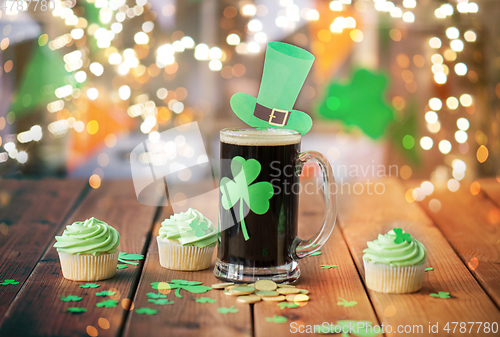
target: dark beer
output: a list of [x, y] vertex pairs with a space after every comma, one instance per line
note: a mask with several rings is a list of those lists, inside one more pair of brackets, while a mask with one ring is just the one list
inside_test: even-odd
[[[221, 134], [220, 177], [227, 177], [232, 180], [234, 179], [231, 169], [231, 160], [239, 155], [246, 160], [255, 159], [261, 164], [261, 172], [251, 184], [265, 181], [272, 184], [274, 193], [269, 202], [270, 206], [267, 212], [261, 215], [255, 213], [250, 210], [244, 219], [250, 240], [245, 240], [243, 235], [240, 221], [236, 217], [242, 204], [241, 199], [230, 210], [220, 209], [220, 239], [218, 251], [218, 258], [220, 262], [241, 266], [247, 268], [271, 268], [285, 265], [293, 261], [292, 255], [293, 243], [297, 235], [298, 213], [298, 198], [297, 187], [299, 183], [299, 177], [295, 171], [295, 164], [300, 148], [300, 134], [290, 132], [286, 130], [266, 129], [261, 135], [258, 130], [234, 130], [234, 135], [225, 135]], [[249, 206], [243, 203], [247, 212]]]

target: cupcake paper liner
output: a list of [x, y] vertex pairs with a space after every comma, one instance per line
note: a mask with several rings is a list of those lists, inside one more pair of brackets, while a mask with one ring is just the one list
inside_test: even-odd
[[75, 255], [77, 254], [70, 254], [62, 252], [58, 252], [61, 264], [63, 276], [67, 279], [75, 281], [97, 281], [107, 279], [113, 277], [116, 272], [119, 252], [118, 249], [112, 254], [105, 253], [98, 256], [94, 256], [89, 254]]
[[373, 262], [364, 260], [363, 259], [365, 271], [365, 281], [368, 288], [375, 291], [385, 293], [412, 293], [421, 289], [427, 264], [427, 261], [422, 264], [413, 266], [393, 267], [388, 265], [372, 263]]
[[159, 251], [159, 257], [160, 265], [165, 268], [174, 270], [193, 271], [203, 270], [210, 267], [213, 253], [215, 246], [199, 248], [195, 246], [183, 246], [177, 243], [165, 240], [164, 240], [159, 236], [157, 236], [157, 240]]

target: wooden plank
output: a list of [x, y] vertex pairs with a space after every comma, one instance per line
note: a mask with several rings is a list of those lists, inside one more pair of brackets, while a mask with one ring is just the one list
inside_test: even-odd
[[[362, 257], [366, 242], [375, 239], [378, 234], [386, 232], [395, 227], [401, 227], [425, 245], [428, 254], [427, 261], [434, 270], [426, 273], [422, 290], [414, 294], [383, 294], [368, 290], [369, 296], [378, 316], [384, 325], [390, 325], [393, 330], [388, 336], [393, 335], [399, 326], [422, 326], [424, 335], [429, 333], [429, 325], [439, 324], [439, 332], [433, 335], [463, 335], [457, 330], [453, 334], [453, 323], [449, 333], [443, 330], [448, 322], [500, 322], [500, 312], [468, 270], [453, 250], [441, 232], [416, 203], [408, 203], [405, 199], [405, 189], [397, 179], [386, 179], [379, 182], [385, 185], [384, 194], [344, 194], [339, 196], [340, 204], [339, 214], [345, 239], [358, 268], [364, 279], [364, 271]], [[437, 299], [428, 295], [441, 291], [451, 293], [452, 299]], [[491, 336], [482, 330], [473, 335]]]
[[0, 317], [2, 317], [10, 304], [28, 277], [50, 242], [53, 238], [57, 230], [78, 198], [84, 190], [87, 182], [79, 181], [65, 181], [53, 179], [45, 180], [0, 180], [0, 281], [6, 279], [14, 279], [20, 283], [18, 285], [0, 286]]
[[489, 178], [487, 179], [481, 179], [478, 181], [482, 190], [496, 205], [500, 207], [500, 183], [497, 179]]
[[[301, 276], [295, 286], [309, 290], [310, 301], [304, 306], [297, 308], [280, 309], [276, 303], [270, 302], [259, 302], [254, 305], [254, 316], [255, 336], [280, 336], [294, 333], [305, 332], [308, 326], [321, 325], [325, 322], [333, 325], [339, 320], [366, 320], [371, 321], [373, 325], [379, 325], [378, 320], [372, 307], [341, 232], [337, 223], [329, 240], [321, 250], [322, 255], [309, 257], [299, 261]], [[319, 227], [323, 218], [324, 200], [320, 195], [310, 195], [302, 194], [299, 199], [299, 237], [307, 239], [315, 234]], [[273, 315], [285, 316], [289, 320], [284, 324], [266, 322], [265, 318], [275, 316]], [[356, 306], [346, 308], [336, 304], [342, 299], [359, 302]], [[321, 269], [320, 264], [337, 265], [340, 269]], [[302, 184], [309, 182], [301, 180]]]
[[[464, 186], [454, 193], [446, 189], [436, 189], [431, 196], [423, 200], [419, 203], [439, 228], [455, 251], [482, 286], [500, 308], [500, 289], [499, 285], [500, 275], [500, 209], [488, 198], [482, 193], [472, 195], [468, 187]], [[438, 200], [441, 206], [439, 210], [430, 210], [429, 203], [430, 198]], [[420, 186], [413, 182], [408, 182], [404, 184], [409, 188], [414, 188]]]
[[[94, 327], [100, 335], [115, 336], [120, 334], [127, 311], [121, 305], [127, 305], [134, 292], [141, 266], [130, 266], [126, 269], [118, 270], [116, 276], [109, 280], [96, 282], [102, 286], [96, 289], [83, 289], [78, 286], [85, 282], [73, 282], [63, 278], [57, 253], [54, 248], [50, 248], [46, 252], [8, 310], [0, 327], [0, 336], [88, 336], [88, 326]], [[107, 222], [118, 230], [121, 236], [119, 250], [129, 253], [140, 253], [145, 251], [153, 222], [156, 207], [143, 206], [137, 202], [131, 181], [111, 181], [103, 183], [99, 189], [90, 191], [67, 223], [88, 218], [93, 216]], [[97, 308], [96, 303], [104, 299], [95, 295], [97, 291], [116, 289], [117, 293], [113, 298], [119, 301], [118, 306], [113, 308]], [[66, 309], [73, 306], [87, 308], [88, 312], [78, 315], [69, 314]], [[62, 302], [59, 296], [76, 295], [84, 298], [79, 302]], [[103, 330], [99, 324], [100, 317], [101, 323], [109, 323], [109, 329]], [[57, 232], [61, 234], [65, 226], [63, 225]]]
[[[161, 221], [172, 214], [172, 208], [164, 208], [155, 227], [141, 278], [134, 302], [137, 308], [145, 307], [158, 309], [160, 314], [151, 316], [140, 315], [132, 311], [128, 318], [124, 335], [145, 337], [150, 336], [252, 336], [251, 309], [249, 305], [238, 303], [235, 298], [225, 295], [220, 290], [211, 290], [202, 294], [191, 294], [186, 291], [181, 291], [182, 298], [176, 297], [172, 291], [166, 298], [175, 302], [171, 305], [160, 306], [148, 302], [147, 293], [152, 291], [151, 282], [167, 282], [173, 279], [179, 279], [200, 281], [207, 286], [221, 282], [213, 276], [213, 268], [216, 254], [214, 253], [211, 267], [207, 270], [195, 272], [186, 272], [169, 270], [160, 266], [156, 238]], [[218, 191], [212, 192], [189, 200], [175, 207], [176, 212], [185, 211], [189, 206], [197, 209], [214, 223], [218, 220]], [[217, 307], [230, 307], [234, 305], [240, 311], [235, 314], [218, 314]], [[216, 299], [216, 303], [198, 303], [193, 300], [200, 297], [208, 297]]]

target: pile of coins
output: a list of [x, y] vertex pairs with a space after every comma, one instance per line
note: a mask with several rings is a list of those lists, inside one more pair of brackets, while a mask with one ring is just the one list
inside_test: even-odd
[[278, 284], [270, 280], [260, 280], [250, 284], [221, 283], [212, 285], [212, 289], [223, 290], [224, 294], [231, 296], [237, 296], [237, 301], [244, 303], [255, 303], [260, 301], [279, 302], [283, 301], [294, 302], [304, 302], [309, 301], [308, 290], [298, 288], [293, 285]]

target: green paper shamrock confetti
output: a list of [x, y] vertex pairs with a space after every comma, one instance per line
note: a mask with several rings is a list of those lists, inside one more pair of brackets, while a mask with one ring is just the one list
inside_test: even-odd
[[108, 308], [112, 307], [116, 307], [118, 303], [118, 301], [110, 299], [108, 300], [106, 300], [96, 303], [97, 308], [98, 307], [104, 307]]
[[91, 283], [86, 283], [85, 285], [81, 285], [78, 287], [83, 288], [97, 288], [101, 286], [99, 284]]
[[405, 241], [409, 243], [411, 243], [411, 235], [408, 233], [403, 233], [403, 230], [400, 228], [394, 228], [393, 231], [395, 232], [396, 236], [395, 240], [393, 241], [397, 244], [403, 243]]
[[87, 309], [83, 308], [75, 307], [70, 307], [66, 309], [68, 310], [66, 311], [73, 313], [82, 313], [87, 312]]
[[279, 304], [278, 302], [278, 307], [279, 305], [280, 309], [291, 308], [295, 308], [299, 307], [299, 305], [293, 302], [280, 302]]
[[321, 255], [322, 254], [320, 250], [317, 251], [309, 255], [310, 256], [314, 256]]
[[71, 295], [70, 296], [66, 296], [66, 297], [61, 296], [61, 300], [65, 302], [74, 301], [81, 301], [82, 299], [82, 297]]
[[167, 298], [167, 295], [166, 295], [159, 293], [158, 294], [156, 293], [149, 292], [146, 294], [148, 298], [155, 299], [162, 299]]
[[425, 267], [425, 271], [433, 271], [433, 268], [431, 267], [427, 267], [426, 269]]
[[335, 265], [321, 265], [319, 266], [323, 269], [340, 269], [339, 266]]
[[388, 80], [386, 75], [374, 73], [368, 70], [360, 69], [354, 73], [351, 83], [347, 84], [332, 82], [329, 88], [321, 106], [319, 108], [319, 113], [326, 118], [336, 120], [342, 120], [347, 126], [356, 125], [368, 136], [373, 139], [377, 139], [383, 135], [387, 126], [393, 119], [394, 113], [385, 100], [385, 93]]
[[135, 311], [137, 314], [141, 314], [154, 315], [158, 313], [158, 310], [144, 307], [145, 308], [140, 308], [135, 310]]
[[335, 325], [331, 324], [330, 326], [320, 325], [314, 326], [314, 332], [317, 332], [325, 334], [331, 334], [338, 333], [342, 331], [342, 337], [348, 337], [349, 335], [361, 337], [374, 337], [380, 334], [372, 331], [377, 330], [372, 327], [372, 322], [368, 321], [345, 320], [337, 321]]
[[245, 241], [249, 240], [249, 236], [244, 219], [245, 218], [244, 209], [244, 203], [256, 214], [262, 215], [266, 213], [270, 206], [269, 201], [272, 197], [274, 193], [274, 189], [271, 183], [265, 182], [251, 183], [257, 178], [261, 171], [261, 165], [257, 160], [253, 159], [245, 160], [243, 157], [237, 156], [231, 160], [231, 170], [234, 180], [231, 180], [227, 177], [223, 177], [220, 182], [220, 189], [222, 193], [222, 206], [227, 210], [231, 210], [239, 200], [239, 211], [241, 228]]
[[195, 300], [195, 301], [199, 303], [215, 303], [216, 301], [216, 299], [214, 299], [206, 297], [201, 297]]
[[206, 234], [205, 231], [209, 229], [206, 223], [204, 222], [202, 222], [198, 223], [197, 221], [193, 220], [189, 225], [195, 232], [196, 237], [202, 237]]
[[117, 269], [124, 269], [129, 267], [125, 264], [118, 264], [117, 267]]
[[[212, 289], [211, 287], [201, 286], [202, 282], [197, 281], [181, 280], [173, 280], [169, 283], [167, 283], [171, 290], [175, 290], [175, 296], [179, 298], [184, 298], [180, 294], [180, 290], [183, 289], [191, 293], [195, 293], [196, 294], [200, 293], [204, 293]], [[158, 289], [159, 282], [150, 283], [154, 289]]]
[[265, 318], [266, 322], [276, 323], [280, 324], [281, 323], [285, 323], [287, 322], [287, 318], [283, 316], [280, 316], [275, 314], [273, 317], [267, 317]]
[[158, 305], [174, 304], [174, 301], [170, 301], [167, 299], [150, 299], [147, 301]]
[[342, 298], [338, 298], [342, 301], [336, 303], [338, 306], [351, 307], [356, 306], [358, 303], [355, 301], [348, 301]]
[[124, 252], [120, 252], [119, 255], [118, 261], [129, 264], [133, 265], [137, 265], [140, 263], [136, 262], [129, 262], [132, 261], [138, 261], [144, 259], [144, 255], [140, 254], [129, 254]]
[[440, 292], [438, 294], [434, 293], [431, 293], [430, 296], [438, 298], [449, 299], [450, 297], [450, 296], [449, 292]]
[[106, 291], [99, 292], [94, 295], [98, 296], [111, 296], [116, 294], [116, 292], [115, 291], [105, 290]]
[[0, 282], [0, 285], [15, 285], [19, 284], [19, 282], [12, 279], [5, 279], [4, 281]]
[[224, 314], [233, 313], [237, 313], [240, 311], [233, 306], [229, 307], [231, 308], [221, 307], [217, 309], [219, 313]]

